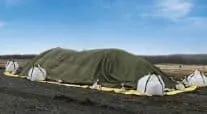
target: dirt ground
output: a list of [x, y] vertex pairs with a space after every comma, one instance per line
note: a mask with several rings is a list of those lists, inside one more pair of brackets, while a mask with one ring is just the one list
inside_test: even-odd
[[124, 95], [116, 94], [108, 92], [102, 92], [94, 90], [77, 88], [67, 87], [56, 85], [47, 84], [29, 81], [25, 79], [15, 78], [3, 76], [1, 71], [0, 73], [0, 114], [203, 114], [207, 113], [207, 88], [203, 88], [198, 90], [194, 92], [176, 95], [174, 96], [167, 96], [161, 97], [157, 96], [151, 97], [144, 97], [128, 95]]

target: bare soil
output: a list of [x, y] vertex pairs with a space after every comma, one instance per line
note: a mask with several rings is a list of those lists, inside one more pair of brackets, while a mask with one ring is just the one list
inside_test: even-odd
[[29, 81], [25, 79], [16, 78], [4, 76], [2, 74], [0, 71], [0, 114], [203, 114], [207, 113], [207, 88], [200, 89], [193, 92], [181, 94], [173, 96], [165, 96], [161, 97], [157, 96], [151, 97], [145, 97], [128, 95], [124, 95], [87, 89], [75, 88], [62, 86], [49, 84], [34, 82]]

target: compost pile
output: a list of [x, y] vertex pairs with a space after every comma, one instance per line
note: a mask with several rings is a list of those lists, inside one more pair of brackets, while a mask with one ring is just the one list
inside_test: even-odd
[[157, 68], [142, 58], [131, 54], [122, 50], [116, 49], [105, 49], [95, 50], [83, 51], [79, 52], [60, 48], [55, 48], [44, 52], [32, 60], [27, 63], [23, 68], [21, 75], [26, 75], [31, 67], [35, 64], [40, 64], [44, 68], [45, 68], [48, 73], [47, 78], [51, 80], [61, 80], [68, 83], [83, 84], [93, 84], [98, 78], [103, 86], [109, 86], [118, 87], [123, 83], [127, 86], [134, 88], [136, 88], [137, 80], [143, 76], [153, 72], [154, 73], [161, 75], [166, 85], [166, 87], [170, 88], [174, 86], [173, 82], [167, 77]]

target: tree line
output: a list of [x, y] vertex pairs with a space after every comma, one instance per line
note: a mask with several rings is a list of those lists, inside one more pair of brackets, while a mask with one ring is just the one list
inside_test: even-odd
[[33, 54], [28, 54], [30, 55], [0, 55], [0, 59], [3, 59], [1, 60], [6, 59], [8, 60], [9, 59], [13, 60], [16, 59], [32, 59], [37, 56]]
[[198, 55], [177, 55], [161, 56], [141, 56], [150, 62], [154, 64], [166, 63], [181, 64], [194, 65], [192, 64], [199, 65], [207, 65], [207, 54], [205, 55], [206, 54], [202, 54]]
[[[195, 55], [176, 55], [160, 56], [140, 56], [142, 57], [153, 64], [169, 63], [176, 64], [185, 64], [190, 65], [194, 64], [199, 65], [207, 65], [207, 54], [199, 54]], [[12, 59], [10, 60], [15, 59], [32, 59], [38, 55], [32, 54], [28, 54], [30, 55], [0, 55], [0, 59], [7, 59], [5, 60]]]

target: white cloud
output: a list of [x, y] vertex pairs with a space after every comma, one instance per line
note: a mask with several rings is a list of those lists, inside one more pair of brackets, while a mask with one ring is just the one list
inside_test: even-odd
[[197, 29], [201, 30], [205, 28], [206, 30], [207, 22], [207, 17], [196, 15], [198, 16], [191, 16], [190, 14], [192, 11], [195, 5], [199, 5], [197, 4], [193, 4], [193, 1], [191, 0], [157, 0], [156, 9], [156, 16], [167, 19], [177, 24], [178, 25], [180, 25], [180, 28], [191, 29], [189, 28]]
[[171, 20], [174, 21], [187, 17], [190, 12], [191, 12], [194, 5], [191, 0], [158, 0], [157, 3], [156, 7], [157, 15]]

